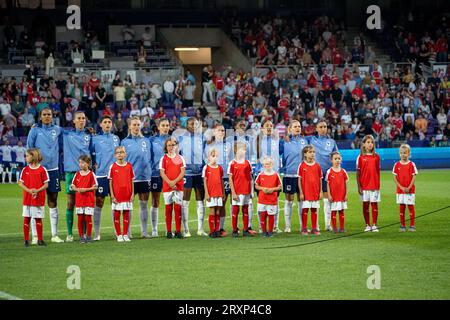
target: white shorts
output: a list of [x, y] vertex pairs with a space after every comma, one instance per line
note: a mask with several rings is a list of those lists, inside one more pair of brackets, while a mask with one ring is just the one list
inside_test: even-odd
[[23, 206], [23, 211], [22, 215], [23, 217], [38, 218], [44, 218], [45, 210], [45, 206]]
[[173, 190], [175, 191], [167, 192], [163, 192], [164, 201], [166, 205], [173, 204], [173, 203], [177, 204], [182, 205], [183, 201], [183, 191]]
[[75, 208], [75, 210], [76, 214], [80, 214], [91, 215], [91, 217], [94, 213], [94, 208], [92, 207], [79, 207]]
[[116, 210], [120, 211], [125, 210], [132, 210], [133, 208], [133, 203], [131, 202], [120, 202], [118, 203], [113, 203], [112, 206], [112, 210]]
[[396, 200], [397, 204], [411, 205], [415, 205], [415, 194], [396, 194]]
[[360, 196], [362, 201], [365, 202], [381, 202], [381, 195], [379, 190], [363, 190], [363, 194]]
[[241, 195], [237, 195], [237, 201], [233, 200], [232, 201], [232, 205], [242, 206], [244, 205], [248, 205], [252, 200], [251, 201], [252, 197], [251, 194], [245, 195], [239, 194]]
[[331, 211], [338, 211], [347, 209], [347, 202], [345, 201], [340, 201], [338, 202], [331, 202]]
[[319, 200], [317, 201], [303, 201], [302, 204], [302, 209], [306, 209], [307, 207], [307, 209], [314, 208], [319, 209], [320, 207], [320, 202]]
[[206, 207], [210, 208], [213, 207], [222, 207], [223, 205], [223, 201], [222, 197], [213, 197], [209, 199], [211, 200], [210, 201], [206, 201]]
[[262, 204], [258, 203], [257, 206], [257, 211], [260, 212], [266, 212], [270, 215], [274, 215], [278, 214], [278, 206], [276, 205], [270, 205]]

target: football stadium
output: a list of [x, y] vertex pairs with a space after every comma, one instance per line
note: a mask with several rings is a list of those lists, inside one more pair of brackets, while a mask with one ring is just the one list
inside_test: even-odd
[[[0, 211], [0, 300], [446, 300], [450, 299], [450, 141], [450, 4], [445, 0], [322, 1], [298, 0], [128, 0], [124, 1], [102, 0], [0, 0]], [[263, 309], [247, 310], [247, 314], [270, 314], [270, 303]]]

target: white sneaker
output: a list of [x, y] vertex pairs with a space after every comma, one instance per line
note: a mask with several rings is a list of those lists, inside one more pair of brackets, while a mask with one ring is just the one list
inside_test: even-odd
[[93, 239], [93, 241], [100, 241], [101, 238], [100, 235], [96, 235]]
[[150, 235], [154, 238], [159, 236], [157, 231], [152, 231], [152, 235]]
[[132, 240], [127, 236], [129, 235], [124, 235], [123, 237], [123, 241], [125, 242], [129, 242]]
[[261, 234], [263, 233], [261, 228], [260, 230], [259, 228], [258, 233]]
[[198, 236], [208, 236], [208, 234], [203, 230], [198, 230], [197, 233]]
[[379, 232], [379, 230], [376, 225], [373, 225], [371, 229], [372, 232]]
[[191, 237], [191, 233], [188, 231], [183, 233], [183, 237], [186, 238]]
[[290, 227], [286, 227], [284, 231], [286, 233], [291, 233], [291, 228]]
[[283, 231], [281, 229], [277, 228], [275, 228], [274, 231], [274, 233], [280, 234], [278, 233], [283, 233]]
[[141, 238], [148, 238], [146, 239], [151, 238], [151, 236], [147, 234], [143, 234], [142, 236], [141, 234]]
[[31, 244], [33, 245], [37, 245], [38, 241], [38, 238], [37, 237], [33, 237], [32, 240]]
[[372, 227], [370, 225], [366, 225], [366, 229], [365, 227], [364, 232], [371, 232], [372, 231]]
[[117, 242], [124, 242], [124, 236], [120, 235], [118, 235], [117, 238]]
[[64, 243], [64, 240], [63, 240], [56, 235], [57, 236], [53, 236], [51, 239], [51, 242], [58, 243]]
[[69, 242], [73, 242], [73, 236], [71, 235], [67, 235], [66, 240], [64, 241]]
[[331, 226], [327, 226], [326, 229], [326, 231], [333, 231], [332, 227]]

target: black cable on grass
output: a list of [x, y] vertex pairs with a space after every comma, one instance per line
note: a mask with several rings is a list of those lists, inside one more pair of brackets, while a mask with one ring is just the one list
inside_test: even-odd
[[[365, 234], [368, 232], [362, 231], [356, 233], [329, 238], [305, 243], [295, 244], [283, 246], [270, 247], [260, 248], [255, 248], [258, 249], [282, 249], [294, 247], [299, 247], [316, 244], [340, 239], [347, 238], [363, 234]], [[438, 212], [443, 211], [450, 208], [450, 204], [449, 206], [443, 207], [439, 209], [416, 216], [415, 219], [419, 219], [434, 213]], [[391, 224], [380, 227], [377, 229], [382, 229], [398, 225], [398, 222], [396, 222]], [[406, 219], [405, 221], [410, 221], [410, 219]]]

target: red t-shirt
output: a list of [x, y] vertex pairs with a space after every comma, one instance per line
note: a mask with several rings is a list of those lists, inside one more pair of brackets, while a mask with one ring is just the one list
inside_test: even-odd
[[372, 129], [378, 134], [380, 134], [382, 130], [382, 124], [378, 122], [379, 123], [375, 122], [372, 125]]
[[[407, 188], [410, 184], [413, 178], [413, 176], [418, 174], [418, 171], [414, 162], [410, 161], [409, 161], [405, 164], [404, 164], [399, 161], [397, 162], [396, 162], [393, 168], [393, 174], [397, 176], [397, 179], [402, 186]], [[414, 194], [415, 192], [415, 188], [414, 183], [410, 190], [409, 194]], [[397, 185], [397, 188], [396, 193], [399, 194], [404, 194], [404, 193]]]
[[[79, 171], [75, 175], [72, 181], [73, 185], [78, 188], [90, 188], [98, 184], [96, 179], [94, 173], [91, 171], [84, 175]], [[75, 207], [79, 208], [86, 207], [95, 207], [95, 190], [90, 191], [82, 193], [78, 192], [75, 193]]]
[[132, 186], [135, 175], [132, 167], [131, 163], [127, 162], [123, 165], [121, 165], [116, 162], [111, 165], [108, 176], [108, 179], [112, 180], [112, 190], [115, 198], [117, 202], [130, 202], [132, 196]]
[[342, 169], [342, 167], [340, 171], [336, 171], [332, 167], [327, 171], [325, 180], [329, 183], [329, 191], [331, 195], [333, 202], [340, 202], [345, 201], [346, 191], [346, 182], [349, 180], [346, 170]]
[[213, 197], [223, 197], [222, 181], [223, 175], [223, 170], [221, 166], [219, 164], [217, 167], [213, 167], [209, 165], [205, 165], [203, 168], [202, 173], [202, 177], [207, 179], [206, 180], [206, 184], [209, 196], [212, 198]]
[[[45, 168], [41, 165], [36, 168], [32, 168], [29, 166], [27, 166], [22, 170], [19, 181], [20, 181], [29, 189], [38, 189], [42, 187], [45, 183], [49, 181], [49, 177], [47, 172]], [[36, 198], [32, 198], [32, 196], [30, 193], [23, 191], [23, 206], [44, 206], [45, 204], [46, 191], [44, 190], [37, 194]]]
[[301, 180], [301, 186], [305, 201], [318, 201], [320, 197], [321, 184], [322, 176], [323, 178], [322, 171], [320, 166], [316, 161], [312, 164], [308, 164], [303, 161], [299, 166], [298, 171], [298, 175]]
[[91, 92], [95, 92], [100, 83], [100, 81], [97, 77], [95, 80], [92, 78], [91, 78], [88, 83], [88, 84], [90, 88]]
[[229, 165], [228, 170], [228, 175], [233, 179], [233, 183], [235, 191], [237, 195], [246, 195], [251, 194], [251, 178], [252, 168], [250, 163], [247, 159], [242, 162], [239, 162], [235, 160], [232, 160]]
[[[185, 161], [182, 156], [177, 154], [172, 158], [166, 154], [160, 159], [159, 169], [164, 171], [169, 180], [175, 180], [180, 174], [182, 168], [186, 167]], [[184, 191], [184, 181], [182, 178], [176, 185], [176, 190], [180, 191]], [[163, 192], [169, 192], [174, 191], [163, 179]]]
[[223, 90], [224, 86], [224, 82], [223, 78], [219, 77], [215, 77], [214, 79], [213, 77], [213, 82], [217, 91], [219, 91]]
[[[263, 172], [258, 174], [255, 183], [260, 186], [267, 188], [275, 188], [281, 185], [281, 180], [278, 174], [275, 172], [272, 174], [268, 175]], [[270, 194], [267, 194], [262, 191], [259, 191], [258, 196], [258, 203], [268, 205], [277, 205], [278, 201], [278, 192], [274, 192]]]
[[380, 190], [380, 158], [378, 154], [372, 154], [374, 155], [369, 154], [369, 155], [359, 155], [356, 162], [357, 166], [357, 170], [360, 170], [360, 184], [363, 191], [374, 190]]

